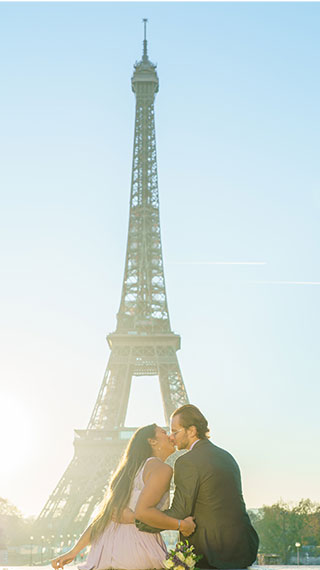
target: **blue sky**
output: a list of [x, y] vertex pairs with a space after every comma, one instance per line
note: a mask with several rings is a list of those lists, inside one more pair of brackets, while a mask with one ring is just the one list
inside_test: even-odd
[[[134, 62], [141, 57], [143, 29], [141, 19], [148, 17], [149, 56], [158, 66], [160, 89], [156, 99], [156, 122], [162, 238], [171, 327], [183, 337], [179, 359], [189, 396], [207, 415], [215, 442], [229, 450], [240, 463], [247, 506], [257, 507], [280, 499], [294, 501], [306, 496], [319, 501], [320, 460], [313, 444], [319, 436], [319, 237], [320, 190], [319, 173], [319, 22], [319, 3], [170, 3], [39, 3], [0, 3], [0, 102], [1, 114], [0, 145], [2, 330], [0, 375], [3, 383], [5, 450], [11, 456], [1, 477], [1, 493], [26, 513], [38, 513], [72, 457], [73, 429], [87, 426], [109, 356], [105, 335], [115, 329], [115, 316], [119, 307], [127, 233], [135, 103], [130, 83]], [[127, 423], [161, 422], [161, 406], [148, 412], [157, 390], [156, 379], [135, 381]]]

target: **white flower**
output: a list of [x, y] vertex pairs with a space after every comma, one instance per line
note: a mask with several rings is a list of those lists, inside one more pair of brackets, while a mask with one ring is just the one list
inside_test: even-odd
[[179, 560], [183, 562], [185, 561], [185, 557], [183, 553], [179, 551], [176, 554], [177, 558], [181, 559]]
[[189, 567], [190, 568], [192, 569], [195, 565], [195, 561], [193, 557], [189, 555], [185, 560], [185, 562]]
[[170, 570], [174, 565], [174, 564], [173, 560], [169, 559], [168, 559], [166, 560], [165, 560], [163, 564], [166, 569]]

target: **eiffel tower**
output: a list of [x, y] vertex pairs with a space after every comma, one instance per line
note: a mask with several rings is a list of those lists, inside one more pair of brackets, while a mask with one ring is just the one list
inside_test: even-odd
[[136, 97], [136, 109], [128, 236], [123, 286], [116, 330], [106, 337], [111, 351], [106, 371], [87, 429], [75, 430], [74, 457], [39, 515], [36, 524], [42, 533], [80, 533], [86, 527], [95, 508], [101, 501], [109, 479], [129, 439], [136, 428], [124, 427], [133, 376], [157, 376], [159, 380], [166, 423], [168, 426], [170, 414], [179, 406], [189, 402], [176, 355], [180, 345], [180, 336], [171, 331], [165, 285], [160, 228], [154, 109], [155, 95], [158, 91], [159, 83], [155, 65], [150, 61], [147, 52], [146, 19], [144, 23], [143, 59], [135, 63], [132, 79], [132, 89]]

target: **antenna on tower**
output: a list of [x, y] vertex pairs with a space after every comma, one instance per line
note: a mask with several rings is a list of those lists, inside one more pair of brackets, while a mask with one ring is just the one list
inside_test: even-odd
[[146, 30], [148, 19], [143, 19], [144, 27], [144, 33], [143, 50], [143, 58], [147, 58], [147, 43], [146, 34]]

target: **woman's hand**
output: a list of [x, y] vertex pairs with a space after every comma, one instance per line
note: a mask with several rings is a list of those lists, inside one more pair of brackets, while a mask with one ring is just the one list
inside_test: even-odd
[[62, 555], [51, 561], [51, 564], [54, 569], [59, 570], [63, 569], [64, 565], [69, 563], [73, 561], [76, 555], [77, 554], [74, 554], [72, 550], [71, 551]]
[[186, 537], [190, 536], [195, 530], [196, 526], [192, 516], [188, 516], [190, 517], [187, 517], [183, 520], [181, 520], [180, 527], [180, 532]]

